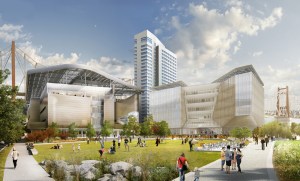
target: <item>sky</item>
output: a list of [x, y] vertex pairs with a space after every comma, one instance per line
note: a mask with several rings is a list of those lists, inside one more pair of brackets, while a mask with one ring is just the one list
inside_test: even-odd
[[274, 96], [278, 87], [289, 86], [290, 94], [300, 96], [300, 58], [299, 49], [300, 41], [299, 0], [253, 0], [249, 1], [227, 0], [186, 1], [162, 0], [101, 0], [53, 0], [49, 1], [31, 0], [0, 0], [0, 50], [5, 51], [10, 45], [12, 40], [16, 41], [17, 47], [23, 51], [36, 61], [44, 65], [51, 65], [69, 63], [76, 63], [89, 65], [115, 76], [123, 78], [133, 78], [134, 54], [133, 56], [134, 35], [147, 29], [156, 35], [166, 47], [178, 56], [178, 79], [183, 81], [190, 85], [210, 83], [229, 71], [237, 67], [252, 64], [264, 83], [265, 93], [266, 98]]

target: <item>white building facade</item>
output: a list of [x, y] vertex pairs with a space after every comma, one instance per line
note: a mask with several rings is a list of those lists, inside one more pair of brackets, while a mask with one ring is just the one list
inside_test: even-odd
[[150, 113], [152, 114], [155, 121], [159, 121], [163, 120], [167, 121], [171, 130], [172, 134], [215, 134], [228, 133], [228, 131], [236, 127], [245, 127], [252, 129], [262, 125], [264, 121], [264, 92], [263, 83], [251, 64], [247, 66], [239, 67], [226, 74], [210, 84], [187, 86], [182, 83], [175, 83], [154, 88], [150, 95]]
[[157, 37], [147, 30], [144, 31], [134, 36], [135, 45], [134, 46], [134, 75], [135, 85], [141, 88], [143, 92], [140, 96], [139, 103], [140, 120], [142, 120], [145, 116], [149, 115], [149, 109], [150, 105], [149, 101], [151, 89], [152, 87], [170, 83], [175, 82], [177, 78], [177, 59], [176, 55], [165, 47], [160, 41]]

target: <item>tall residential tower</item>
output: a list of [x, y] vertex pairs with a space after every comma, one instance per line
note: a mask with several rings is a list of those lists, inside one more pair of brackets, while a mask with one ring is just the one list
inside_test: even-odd
[[139, 105], [140, 121], [142, 121], [144, 117], [150, 114], [149, 109], [149, 98], [152, 87], [171, 83], [176, 81], [177, 77], [177, 59], [176, 55], [165, 47], [160, 41], [157, 37], [147, 30], [139, 33], [134, 36], [135, 45], [134, 46], [134, 54], [135, 58], [134, 65], [134, 73], [135, 85], [142, 88], [143, 92], [140, 96]]

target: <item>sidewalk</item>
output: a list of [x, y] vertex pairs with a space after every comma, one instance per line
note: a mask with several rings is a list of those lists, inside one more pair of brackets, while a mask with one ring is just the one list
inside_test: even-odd
[[[241, 166], [242, 173], [238, 173], [237, 170], [232, 170], [231, 174], [227, 174], [223, 171], [220, 170], [221, 164], [220, 159], [216, 161], [204, 166], [200, 168], [201, 172], [200, 173], [200, 180], [209, 181], [242, 181], [240, 180], [247, 181], [279, 181], [274, 170], [272, 161], [273, 151], [274, 142], [270, 142], [264, 151], [261, 148], [261, 144], [255, 145], [254, 143], [250, 143], [247, 147], [242, 150], [244, 157], [243, 155]], [[194, 181], [194, 172], [189, 172], [191, 173], [186, 174], [186, 181]], [[179, 181], [178, 178], [172, 181]]]
[[16, 169], [14, 169], [12, 159], [9, 153], [6, 161], [4, 173], [4, 181], [29, 181], [27, 180], [34, 181], [53, 181], [46, 172], [36, 161], [33, 157], [33, 156], [28, 154], [28, 152], [24, 143], [16, 143], [14, 146], [16, 149], [20, 154], [20, 156], [18, 160]]

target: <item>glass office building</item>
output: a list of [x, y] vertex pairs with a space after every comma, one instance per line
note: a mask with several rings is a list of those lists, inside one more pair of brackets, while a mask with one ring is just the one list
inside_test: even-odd
[[176, 81], [177, 77], [177, 60], [176, 55], [167, 49], [160, 41], [157, 37], [147, 30], [144, 31], [134, 36], [134, 43], [135, 41], [134, 50], [134, 73], [135, 85], [139, 87], [143, 90], [142, 94], [140, 95], [139, 104], [140, 121], [142, 121], [145, 116], [149, 115], [149, 105], [150, 107], [149, 99], [152, 86], [153, 87], [171, 83]]
[[[156, 121], [165, 120], [168, 122], [173, 134], [213, 134], [228, 133], [229, 130], [236, 127], [247, 127], [252, 129], [263, 124], [264, 116], [264, 85], [257, 73], [251, 64], [246, 66], [239, 67], [231, 71], [210, 84], [189, 86], [182, 84], [175, 87], [173, 86], [156, 87], [151, 94], [151, 106], [150, 111]], [[176, 111], [177, 118], [172, 117], [170, 112], [171, 110]], [[165, 96], [166, 92], [168, 92], [170, 96]], [[173, 107], [178, 109], [169, 109]]]

